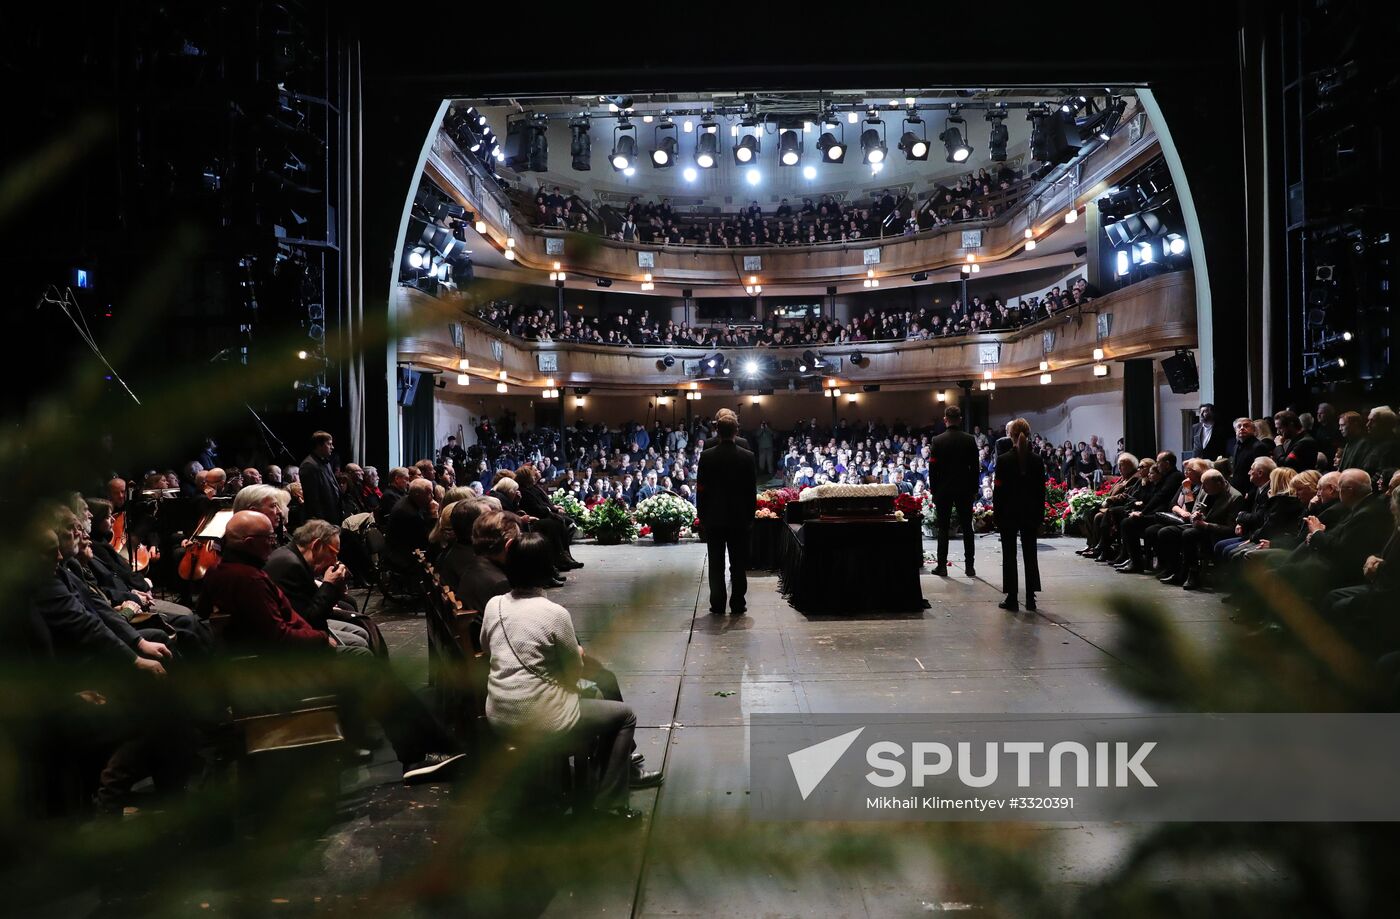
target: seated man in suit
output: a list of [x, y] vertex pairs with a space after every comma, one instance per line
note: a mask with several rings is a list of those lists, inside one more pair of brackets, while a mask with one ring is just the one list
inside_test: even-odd
[[429, 535], [432, 528], [432, 506], [434, 502], [434, 485], [431, 479], [419, 478], [411, 482], [405, 498], [397, 502], [389, 516], [387, 530], [385, 534], [389, 563], [396, 571], [409, 572], [416, 570], [414, 550], [430, 551]]
[[294, 610], [316, 628], [327, 631], [344, 646], [369, 648], [377, 653], [387, 653], [387, 649], [373, 624], [359, 617], [356, 610], [345, 601], [348, 571], [339, 561], [341, 532], [339, 526], [314, 518], [293, 532], [291, 544], [275, 549], [268, 558], [263, 570], [283, 592]]

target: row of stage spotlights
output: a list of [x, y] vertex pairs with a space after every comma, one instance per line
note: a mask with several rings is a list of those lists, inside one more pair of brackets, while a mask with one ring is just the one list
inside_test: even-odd
[[[819, 161], [830, 166], [845, 163], [850, 148], [845, 138], [845, 125], [831, 116], [821, 122], [780, 129], [777, 134], [777, 162], [780, 167], [799, 167], [806, 152], [806, 135], [821, 129], [815, 145]], [[716, 169], [721, 157], [720, 126], [711, 115], [702, 117], [698, 125], [685, 120], [683, 132], [695, 134], [685, 178], [693, 181], [697, 170]], [[625, 113], [617, 118], [609, 160], [613, 170], [633, 175], [641, 157], [637, 126]], [[653, 168], [673, 168], [681, 158], [680, 125], [665, 115], [653, 129], [653, 141], [648, 157]], [[879, 170], [889, 157], [887, 124], [873, 112], [860, 124], [859, 143], [862, 163]], [[897, 148], [907, 161], [927, 161], [932, 148], [925, 119], [913, 110], [902, 120]], [[733, 164], [739, 167], [756, 166], [762, 153], [762, 123], [753, 120], [731, 126]], [[965, 163], [974, 151], [964, 116], [955, 112], [948, 115], [937, 138], [944, 148], [947, 163]], [[591, 171], [592, 145], [589, 116], [577, 116], [570, 121], [572, 166], [577, 171]], [[1007, 160], [1006, 109], [991, 109], [986, 114], [990, 160], [998, 162]], [[804, 167], [805, 178], [816, 178], [813, 166]], [[851, 123], [856, 123], [856, 113], [851, 112]]]

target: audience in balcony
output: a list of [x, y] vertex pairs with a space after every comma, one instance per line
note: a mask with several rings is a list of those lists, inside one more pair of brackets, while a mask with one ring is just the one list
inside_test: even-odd
[[716, 348], [727, 347], [784, 347], [802, 345], [841, 345], [860, 342], [925, 340], [1020, 328], [1092, 300], [1098, 293], [1080, 278], [1063, 294], [1058, 286], [1042, 296], [1023, 297], [1013, 305], [994, 295], [989, 302], [975, 295], [967, 305], [956, 299], [946, 310], [930, 307], [913, 310], [866, 310], [863, 315], [845, 322], [824, 318], [801, 320], [772, 315], [762, 322], [755, 315], [739, 324], [691, 325], [653, 317], [649, 310], [628, 310], [606, 316], [564, 316], [560, 326], [556, 308], [494, 300], [477, 312], [479, 319], [527, 340], [577, 342], [586, 344]]
[[[993, 219], [1016, 204], [1022, 174], [1004, 165], [993, 175], [985, 168], [958, 178], [952, 185], [938, 185], [920, 204], [903, 193], [887, 188], [864, 206], [836, 200], [832, 195], [804, 199], [799, 209], [783, 198], [774, 210], [766, 213], [756, 200], [734, 214], [679, 214], [666, 197], [655, 203], [634, 197], [624, 206], [612, 209], [618, 215], [607, 235], [616, 240], [648, 244], [731, 247], [817, 245], [913, 234], [960, 221]], [[587, 208], [579, 195], [563, 196], [558, 187], [539, 187], [530, 216], [535, 226], [589, 231]]]

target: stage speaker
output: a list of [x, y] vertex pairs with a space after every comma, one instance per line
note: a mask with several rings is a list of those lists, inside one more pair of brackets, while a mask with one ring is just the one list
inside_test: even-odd
[[1169, 358], [1163, 359], [1161, 363], [1171, 389], [1173, 393], [1182, 394], [1197, 392], [1199, 388], [1199, 376], [1194, 356], [1189, 352], [1181, 352]]
[[416, 398], [421, 375], [418, 371], [408, 367], [398, 367], [398, 404], [405, 407], [414, 405]]
[[826, 289], [826, 294], [829, 296], [836, 296], [837, 292], [837, 286], [828, 286]]

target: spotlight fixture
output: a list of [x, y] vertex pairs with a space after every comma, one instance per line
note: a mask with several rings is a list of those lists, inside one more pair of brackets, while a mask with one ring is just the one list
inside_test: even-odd
[[961, 116], [951, 115], [945, 120], [945, 128], [938, 138], [944, 144], [946, 152], [946, 161], [952, 163], [961, 163], [967, 161], [973, 149], [965, 140], [966, 128], [965, 120]]
[[508, 385], [504, 382], [498, 382], [496, 385], [496, 390], [498, 394], [505, 394], [508, 390]]
[[779, 141], [778, 157], [780, 166], [789, 167], [798, 165], [801, 159], [803, 146], [800, 133], [795, 130], [788, 130], [780, 132]]
[[759, 371], [759, 365], [757, 361], [749, 358], [744, 365], [744, 371], [747, 376], [756, 376]]
[[853, 364], [860, 365], [863, 361], [863, 354], [858, 350], [850, 354], [850, 360]]
[[[902, 132], [899, 148], [904, 154], [907, 161], [927, 161], [929, 150], [926, 125], [922, 118], [915, 114], [903, 119]], [[915, 127], [918, 133], [910, 129]]]
[[947, 399], [947, 394], [946, 390], [939, 390], [936, 394], [936, 399], [938, 402], [942, 402], [946, 403]]
[[1052, 375], [1047, 372], [1045, 373], [1041, 373], [1039, 379], [1041, 385], [1046, 385], [1050, 384], [1052, 380]]
[[815, 166], [808, 165], [803, 168], [803, 175], [806, 180], [810, 181], [815, 180], [817, 173]]
[[654, 168], [672, 168], [675, 164], [679, 147], [677, 126], [673, 123], [668, 121], [657, 125], [654, 130], [655, 146], [651, 153], [651, 160]]
[[829, 131], [822, 133], [817, 143], [817, 147], [823, 163], [838, 164], [843, 163], [847, 148], [844, 143], [844, 126], [838, 122], [834, 125], [841, 130], [841, 139], [838, 139], [835, 133]]
[[746, 134], [738, 141], [733, 150], [733, 156], [735, 164], [741, 166], [748, 165], [756, 161], [761, 149], [761, 145], [758, 137], [752, 134]]
[[1078, 220], [1077, 208], [1071, 208], [1065, 213], [1064, 220], [1065, 224], [1072, 224]]
[[990, 160], [1001, 163], [1007, 159], [1007, 149], [1009, 134], [1005, 122], [1008, 112], [1004, 109], [994, 109], [987, 111], [985, 118], [990, 123], [988, 145]]
[[698, 177], [698, 173], [694, 166], [688, 166], [683, 171], [683, 177], [686, 182], [694, 182]]
[[716, 167], [718, 162], [718, 127], [710, 116], [705, 116], [700, 123], [696, 138], [696, 144], [694, 156], [695, 165], [701, 169], [711, 169]]
[[636, 160], [637, 150], [637, 143], [635, 133], [635, 127], [625, 117], [619, 119], [617, 124], [614, 128], [614, 141], [610, 161], [615, 171], [621, 172], [632, 166]]
[[1104, 350], [1101, 348], [1094, 348], [1092, 352], [1093, 361], [1100, 362], [1104, 359]]
[[886, 156], [888, 148], [885, 138], [885, 126], [883, 121], [877, 117], [872, 117], [863, 122], [865, 126], [861, 134], [862, 162], [866, 164], [882, 164]]
[[675, 358], [670, 354], [666, 354], [662, 360], [663, 365], [667, 368], [674, 366]]
[[425, 247], [420, 246], [412, 248], [408, 256], [408, 261], [410, 266], [416, 269], [422, 268], [431, 263], [431, 256], [428, 255]]

